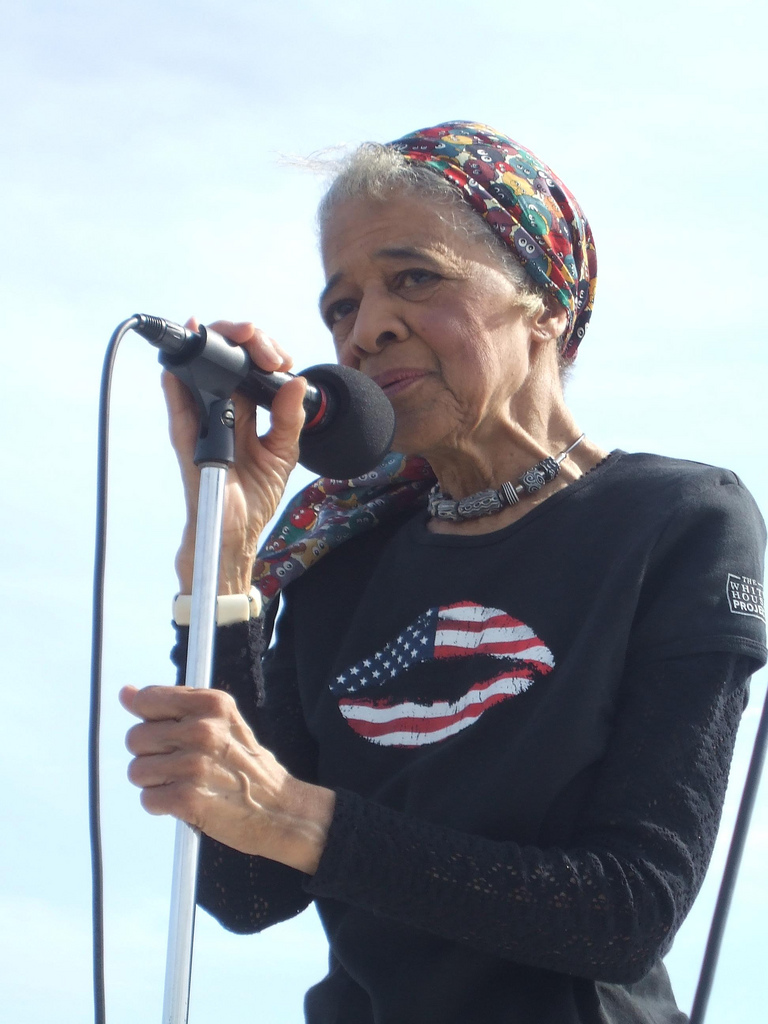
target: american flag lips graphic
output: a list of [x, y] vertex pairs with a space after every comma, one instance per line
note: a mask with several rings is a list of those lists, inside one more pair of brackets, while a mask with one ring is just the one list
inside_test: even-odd
[[[555, 664], [552, 652], [528, 626], [501, 610], [469, 602], [458, 603], [429, 609], [378, 652], [347, 669], [335, 678], [330, 689], [338, 697], [341, 713], [354, 731], [371, 742], [386, 746], [413, 747], [440, 742], [472, 725], [489, 708], [528, 689], [535, 679], [550, 672]], [[465, 694], [457, 700], [422, 703], [406, 700], [397, 702], [390, 698], [372, 699], [372, 692], [419, 664], [432, 660], [473, 657], [484, 654], [498, 660], [501, 671], [489, 678], [471, 685]]]

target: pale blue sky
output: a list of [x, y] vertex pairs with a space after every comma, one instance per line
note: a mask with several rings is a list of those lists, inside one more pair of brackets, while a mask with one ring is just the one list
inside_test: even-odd
[[[368, 5], [348, 0], [300, 0], [284, 5], [229, 0], [29, 1], [3, 7], [1, 18], [0, 276], [6, 417], [0, 565], [4, 712], [0, 927], [4, 1018], [17, 1024], [80, 1024], [90, 1018], [89, 876], [85, 770], [97, 387], [104, 350], [113, 326], [134, 312], [255, 319], [295, 353], [298, 367], [333, 358], [314, 305], [321, 283], [312, 218], [321, 183], [284, 159], [338, 144], [387, 139], [438, 121], [464, 117], [491, 123], [540, 153], [579, 197], [594, 227], [601, 271], [594, 317], [569, 393], [581, 426], [602, 446], [655, 451], [732, 467], [767, 509], [763, 244], [767, 232], [764, 49], [768, 20], [763, 2], [650, 2], [629, 7], [607, 2], [528, 4], [491, 0], [483, 5], [407, 0]], [[125, 775], [124, 731], [129, 723], [113, 699], [123, 682], [172, 681], [167, 657], [175, 549], [182, 512], [152, 350], [130, 335], [119, 358], [114, 393], [103, 771], [109, 1018], [112, 1024], [160, 1019], [173, 827], [143, 814]], [[300, 1022], [302, 990], [323, 971], [324, 943], [311, 913], [257, 938], [234, 938], [200, 915], [190, 1022]], [[735, 903], [709, 1020], [718, 1024], [747, 1020], [765, 998], [764, 966], [768, 952], [768, 812], [763, 791]], [[689, 1007], [712, 906], [708, 889], [679, 938], [669, 964], [682, 1006]], [[758, 710], [754, 701], [745, 723], [735, 775], [740, 778]]]

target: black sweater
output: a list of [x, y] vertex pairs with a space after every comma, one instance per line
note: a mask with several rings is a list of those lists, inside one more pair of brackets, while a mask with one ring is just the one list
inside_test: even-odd
[[418, 516], [349, 543], [291, 586], [277, 644], [262, 661], [260, 624], [220, 630], [215, 683], [231, 691], [259, 736], [296, 776], [335, 788], [338, 801], [325, 852], [314, 877], [205, 841], [201, 864], [199, 901], [234, 931], [255, 931], [297, 912], [314, 896], [331, 944], [331, 972], [306, 998], [309, 1021], [384, 1022], [670, 1022], [680, 1021], [660, 960], [700, 887], [715, 837], [747, 677], [764, 655], [762, 627], [754, 601], [764, 540], [751, 500], [733, 475], [667, 460], [624, 455], [554, 496], [512, 527], [480, 538], [431, 536]]

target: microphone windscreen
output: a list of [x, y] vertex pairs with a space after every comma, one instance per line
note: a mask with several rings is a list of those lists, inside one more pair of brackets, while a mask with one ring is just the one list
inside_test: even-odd
[[301, 433], [299, 463], [321, 476], [337, 479], [347, 479], [359, 476], [375, 468], [389, 451], [395, 428], [395, 415], [392, 405], [380, 387], [359, 371], [335, 364], [326, 364], [309, 368], [300, 374], [312, 384], [322, 388], [329, 394], [334, 408], [326, 423]]

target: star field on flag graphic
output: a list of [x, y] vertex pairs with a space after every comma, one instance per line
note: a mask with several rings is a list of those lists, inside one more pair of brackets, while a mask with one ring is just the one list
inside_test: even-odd
[[[430, 608], [380, 650], [340, 673], [331, 683], [331, 690], [339, 699], [339, 708], [350, 727], [361, 736], [379, 745], [412, 747], [438, 742], [470, 726], [489, 708], [528, 689], [535, 679], [550, 672], [554, 666], [554, 658], [550, 650], [528, 626], [499, 609], [489, 608], [470, 602], [460, 602], [452, 605]], [[422, 703], [407, 700], [398, 702], [384, 696], [372, 700], [376, 691], [416, 665], [434, 660], [471, 657], [485, 655], [498, 660], [501, 672], [471, 686], [459, 700]]]

